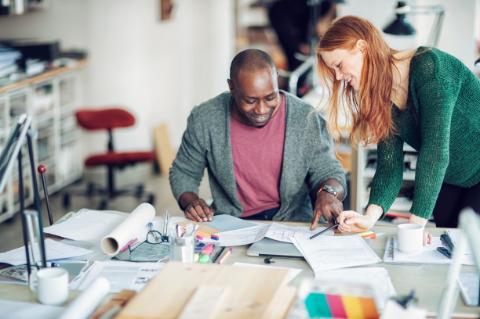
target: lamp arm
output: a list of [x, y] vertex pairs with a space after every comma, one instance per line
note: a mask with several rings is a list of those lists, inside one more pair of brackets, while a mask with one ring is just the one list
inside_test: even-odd
[[443, 24], [444, 16], [444, 11], [441, 11], [436, 15], [434, 24], [432, 26], [431, 31], [429, 37], [429, 44], [430, 42], [433, 47], [436, 47], [438, 43], [439, 38], [441, 29]]
[[443, 7], [439, 5], [424, 5], [422, 6], [407, 6], [397, 9], [396, 12], [400, 10], [405, 14], [414, 15], [427, 14], [431, 14], [435, 15], [435, 16], [428, 39], [428, 45], [435, 47], [437, 46], [443, 22], [445, 11]]

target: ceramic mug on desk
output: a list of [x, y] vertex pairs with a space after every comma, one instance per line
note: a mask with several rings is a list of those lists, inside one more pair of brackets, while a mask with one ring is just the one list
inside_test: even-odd
[[410, 254], [415, 253], [421, 252], [423, 248], [423, 239], [424, 227], [417, 224], [408, 223], [406, 224], [402, 224], [398, 225], [397, 232], [397, 240], [398, 248], [401, 252]]
[[190, 236], [180, 237], [173, 236], [169, 238], [170, 244], [170, 260], [183, 262], [186, 263], [194, 263], [194, 249], [195, 241], [194, 236]]
[[69, 291], [69, 277], [67, 269], [57, 267], [51, 268], [43, 268], [37, 271], [32, 276], [33, 281], [31, 286], [32, 290], [36, 292], [38, 301], [43, 304], [50, 305], [61, 305], [68, 299]]

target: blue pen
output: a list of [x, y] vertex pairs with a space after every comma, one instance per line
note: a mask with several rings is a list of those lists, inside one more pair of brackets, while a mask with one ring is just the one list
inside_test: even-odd
[[453, 252], [454, 246], [454, 245], [448, 233], [445, 233], [440, 236], [440, 237], [442, 244], [448, 248], [450, 252]]
[[437, 249], [436, 250], [443, 255], [448, 258], [451, 259], [452, 257], [451, 253], [447, 248], [443, 247], [437, 247]]

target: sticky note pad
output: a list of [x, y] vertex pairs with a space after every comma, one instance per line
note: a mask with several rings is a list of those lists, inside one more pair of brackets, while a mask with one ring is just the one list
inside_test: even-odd
[[305, 299], [305, 305], [309, 318], [325, 318], [368, 319], [374, 319], [379, 317], [373, 298], [354, 296], [350, 296], [327, 294], [316, 292], [311, 292]]
[[310, 293], [305, 300], [305, 304], [310, 318], [332, 318], [332, 315], [330, 311], [330, 308], [327, 301], [327, 295], [320, 293]]

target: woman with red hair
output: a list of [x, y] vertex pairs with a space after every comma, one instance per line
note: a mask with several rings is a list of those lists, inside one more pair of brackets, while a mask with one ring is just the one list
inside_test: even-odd
[[479, 213], [480, 206], [480, 82], [472, 72], [456, 58], [435, 48], [421, 47], [413, 50], [397, 51], [390, 48], [383, 39], [381, 32], [365, 19], [347, 16], [336, 21], [325, 34], [318, 46], [318, 67], [320, 75], [330, 89], [330, 117], [334, 128], [338, 128], [337, 122], [340, 112], [351, 119], [352, 129], [350, 137], [353, 142], [377, 143], [377, 169], [371, 184], [370, 197], [365, 214], [349, 211], [342, 212], [337, 219], [340, 224], [339, 230], [345, 232], [363, 231], [370, 228], [390, 208], [401, 187], [403, 170], [403, 143], [407, 143], [418, 151], [415, 185], [410, 222], [425, 225], [432, 213], [437, 227], [457, 227], [459, 213], [463, 207], [471, 207]]

